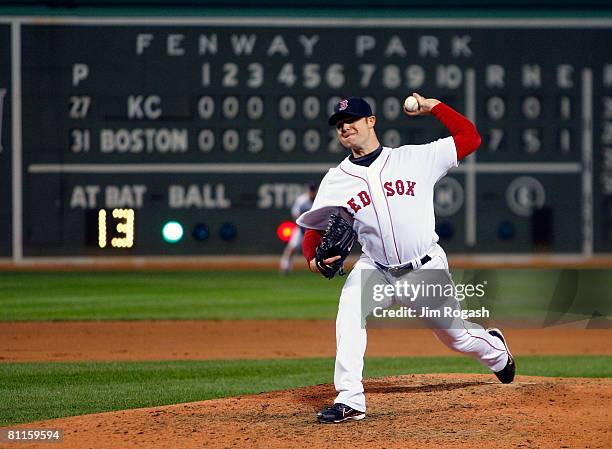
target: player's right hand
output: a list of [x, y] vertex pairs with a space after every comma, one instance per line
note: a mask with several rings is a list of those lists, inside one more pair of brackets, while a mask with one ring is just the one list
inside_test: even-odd
[[404, 108], [404, 113], [409, 116], [417, 116], [430, 115], [431, 111], [436, 105], [440, 103], [440, 101], [436, 99], [432, 98], [425, 98], [416, 92], [412, 94], [417, 100], [419, 107], [416, 111], [412, 112], [408, 111]]
[[[323, 275], [322, 274], [317, 267], [316, 262], [316, 258], [313, 258], [309, 263], [309, 268], [311, 272], [319, 274]], [[324, 260], [323, 262], [326, 264], [331, 264], [341, 258], [342, 257], [338, 255]]]

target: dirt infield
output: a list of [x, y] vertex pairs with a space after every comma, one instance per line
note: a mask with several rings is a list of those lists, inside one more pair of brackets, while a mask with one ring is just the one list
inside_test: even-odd
[[[334, 426], [317, 424], [315, 411], [334, 400], [335, 393], [331, 384], [293, 390], [175, 405], [71, 417], [12, 427], [60, 428], [64, 430], [64, 441], [47, 447], [74, 449], [91, 448], [102, 449], [234, 447], [275, 448], [342, 448], [346, 447], [383, 448], [498, 448], [502, 447], [545, 448], [581, 447], [598, 448], [612, 447], [611, 417], [612, 379], [563, 379], [519, 376], [514, 384], [502, 385], [491, 375], [446, 374], [442, 375], [412, 375], [367, 380], [365, 384], [369, 407], [367, 420]], [[335, 351], [334, 322], [327, 320], [297, 321], [268, 320], [264, 321], [176, 321], [0, 323], [0, 362], [103, 360], [179, 360], [333, 356]], [[551, 329], [508, 329], [506, 333], [515, 354], [526, 355], [612, 354], [612, 330]], [[452, 355], [428, 330], [409, 329], [370, 329], [367, 356]], [[26, 449], [33, 445], [0, 443], [0, 447]]]
[[[215, 448], [243, 447], [264, 448], [341, 448], [350, 447], [373, 448], [498, 448], [507, 447], [530, 448], [608, 448], [612, 446], [611, 421], [612, 379], [563, 379], [519, 376], [513, 385], [501, 385], [488, 375], [455, 375], [415, 375], [366, 380], [369, 404], [368, 415], [364, 421], [332, 425], [319, 425], [314, 418], [317, 409], [333, 400], [333, 388], [327, 385], [227, 399], [65, 418], [40, 423], [39, 427], [64, 429], [64, 443], [44, 446], [69, 449], [96, 448]], [[7, 444], [6, 448], [26, 448], [25, 444]]]
[[[161, 321], [0, 323], [0, 362], [107, 360], [181, 360], [331, 357], [335, 355], [335, 326], [332, 320], [293, 321], [264, 320], [260, 321]], [[561, 355], [612, 354], [612, 330], [592, 330], [569, 328], [548, 328], [544, 329], [508, 329], [504, 331], [510, 342], [513, 353], [521, 355]], [[405, 356], [454, 355], [426, 329], [373, 329], [368, 332], [368, 356]]]

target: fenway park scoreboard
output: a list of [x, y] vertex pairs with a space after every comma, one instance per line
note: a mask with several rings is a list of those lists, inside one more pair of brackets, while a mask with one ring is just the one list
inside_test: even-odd
[[443, 20], [351, 20], [258, 18], [147, 19], [141, 18], [20, 18], [0, 20], [0, 205], [0, 256], [17, 260], [42, 256], [103, 256], [277, 254], [284, 245], [276, 233], [280, 224], [291, 219], [290, 207], [309, 182], [317, 182], [346, 155], [326, 121], [335, 103], [344, 96], [366, 96], [376, 112], [378, 135], [385, 146], [429, 142], [448, 133], [431, 117], [412, 119], [402, 115], [403, 98], [414, 91], [443, 100], [475, 122], [484, 140], [481, 148], [437, 184], [435, 198], [437, 233], [450, 253], [580, 254], [587, 256], [612, 252], [612, 21], [608, 19], [562, 20], [463, 19]]

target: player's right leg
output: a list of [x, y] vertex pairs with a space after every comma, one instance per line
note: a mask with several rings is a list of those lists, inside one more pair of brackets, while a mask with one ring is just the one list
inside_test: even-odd
[[[515, 363], [508, 349], [507, 344], [501, 332], [497, 329], [486, 330], [478, 324], [473, 323], [456, 316], [460, 313], [461, 308], [460, 304], [456, 299], [451, 297], [448, 301], [439, 306], [441, 310], [447, 307], [458, 313], [452, 318], [431, 318], [427, 319], [437, 338], [444, 344], [452, 350], [471, 356], [493, 371], [503, 383], [509, 383], [514, 379]], [[434, 252], [435, 256], [430, 262], [423, 266], [423, 269], [448, 270], [448, 265], [445, 253], [439, 246]]]
[[473, 357], [496, 373], [501, 372], [510, 364], [514, 363], [504, 341], [491, 334], [478, 325], [461, 319], [457, 319], [449, 327], [434, 329], [434, 332], [437, 338], [448, 347], [453, 350]]

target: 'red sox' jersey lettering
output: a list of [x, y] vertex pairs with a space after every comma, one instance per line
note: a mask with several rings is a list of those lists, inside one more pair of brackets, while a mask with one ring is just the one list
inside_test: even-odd
[[[389, 197], [397, 195], [411, 196], [415, 196], [414, 187], [415, 189], [416, 182], [408, 180], [398, 180], [394, 181], [388, 181], [384, 183], [385, 195]], [[352, 211], [356, 213], [363, 208], [371, 204], [371, 199], [367, 191], [361, 191], [355, 196], [349, 199], [346, 203], [352, 210]]]
[[388, 197], [396, 195], [400, 195], [415, 196], [414, 189], [416, 182], [408, 180], [396, 180], [395, 182], [389, 181], [385, 182], [384, 185], [385, 190]]
[[359, 205], [354, 197], [347, 201], [347, 203], [350, 207], [355, 213], [361, 209], [371, 204], [371, 199], [366, 191], [361, 191], [357, 196], [358, 200], [360, 204]]

